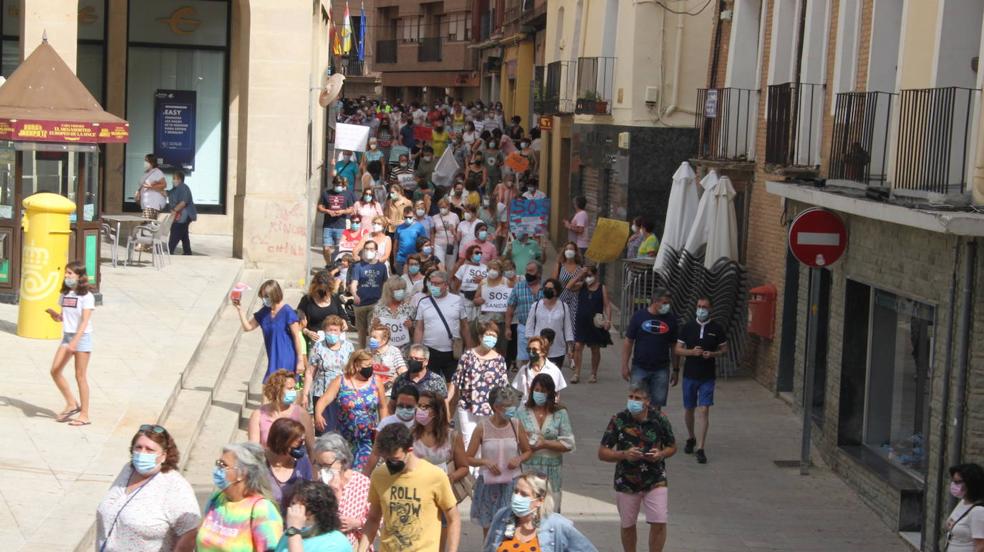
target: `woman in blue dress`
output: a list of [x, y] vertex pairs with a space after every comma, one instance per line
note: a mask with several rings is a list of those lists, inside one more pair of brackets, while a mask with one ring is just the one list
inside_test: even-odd
[[264, 305], [247, 320], [239, 300], [231, 301], [238, 312], [243, 330], [247, 332], [261, 328], [268, 357], [268, 366], [263, 381], [280, 368], [300, 375], [304, 373], [304, 346], [299, 319], [294, 309], [284, 302], [282, 289], [275, 280], [268, 280], [260, 286], [258, 296]]

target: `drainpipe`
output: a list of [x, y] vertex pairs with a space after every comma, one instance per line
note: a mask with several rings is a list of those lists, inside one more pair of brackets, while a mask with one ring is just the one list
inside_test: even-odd
[[[684, 16], [681, 12], [677, 17], [674, 62], [674, 75], [671, 93], [670, 105], [667, 106], [662, 115], [663, 118], [668, 117], [674, 113], [677, 109], [678, 96], [680, 85], [680, 79], [681, 63], [683, 44]], [[718, 26], [720, 30], [720, 23]]]
[[965, 399], [969, 364], [968, 352], [971, 338], [971, 325], [974, 279], [976, 275], [976, 241], [970, 240], [966, 246], [964, 277], [960, 318], [960, 330], [958, 338], [957, 361], [958, 370], [955, 396], [953, 444], [950, 450], [950, 464], [954, 465], [960, 462], [962, 458], [963, 434], [966, 403]]
[[953, 347], [955, 332], [956, 309], [952, 307], [956, 304], [957, 295], [960, 243], [959, 237], [953, 247], [953, 266], [949, 300], [950, 308], [947, 327], [947, 345], [943, 379], [944, 383], [941, 396], [943, 424], [941, 424], [940, 447], [938, 457], [936, 496], [935, 527], [938, 533], [942, 520], [942, 512], [941, 505], [947, 500], [942, 482], [946, 477], [946, 471], [948, 466], [946, 452], [950, 435], [948, 431], [949, 426], [950, 396], [951, 381], [953, 366]]

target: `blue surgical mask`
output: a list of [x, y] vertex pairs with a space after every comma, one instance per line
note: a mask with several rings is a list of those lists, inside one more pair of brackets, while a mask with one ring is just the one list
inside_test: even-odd
[[408, 268], [409, 274], [414, 275], [418, 274], [420, 270], [420, 266], [418, 265], [409, 265]]
[[289, 449], [289, 455], [296, 460], [298, 460], [304, 457], [306, 453], [306, 447], [302, 443], [302, 445]]
[[426, 246], [422, 248], [422, 252], [426, 255], [431, 255], [433, 252], [433, 247], [429, 246]]
[[77, 286], [78, 280], [74, 278], [65, 277], [64, 280], [64, 284], [67, 288], [71, 288], [73, 289]]
[[428, 285], [428, 288], [431, 296], [436, 297], [440, 297], [441, 293], [441, 287], [436, 285]]
[[345, 189], [341, 186], [335, 186], [334, 188], [334, 192], [339, 193], [340, 193]]
[[273, 304], [272, 300], [271, 299], [267, 297], [263, 297], [262, 300], [262, 304], [265, 306], [263, 307], [272, 308]]
[[659, 313], [664, 315], [670, 313], [671, 307], [669, 303], [663, 303], [659, 310]]
[[397, 417], [404, 422], [408, 422], [414, 419], [416, 414], [416, 407], [397, 406], [395, 413]]
[[378, 348], [379, 348], [380, 344], [379, 340], [375, 338], [370, 338], [368, 341], [368, 345], [370, 349], [374, 350]]
[[226, 470], [220, 466], [216, 466], [213, 471], [212, 477], [213, 479], [213, 484], [221, 491], [225, 490], [230, 484], [227, 477]]
[[520, 517], [524, 517], [528, 515], [533, 511], [531, 498], [514, 493], [511, 500], [511, 509], [514, 515]]
[[135, 470], [142, 475], [146, 475], [152, 471], [157, 467], [157, 455], [153, 453], [137, 452], [132, 452], [131, 462]]
[[695, 315], [697, 320], [701, 322], [705, 321], [709, 317], [709, 313], [708, 309], [700, 307], [696, 309]]
[[363, 199], [364, 202], [368, 202], [367, 203], [372, 201], [373, 197], [371, 194], [364, 194]]
[[354, 221], [351, 225], [351, 229], [352, 231], [356, 231], [360, 229], [360, 223], [354, 223]]
[[638, 400], [628, 399], [626, 405], [629, 412], [634, 415], [641, 413], [645, 408], [644, 402]]
[[479, 252], [478, 254], [474, 254], [471, 258], [472, 262], [476, 263], [480, 263], [481, 259], [482, 261], [482, 256]]
[[402, 301], [404, 300], [406, 295], [406, 291], [402, 289], [398, 289], [393, 291], [393, 299], [397, 301]]
[[284, 392], [283, 403], [288, 406], [293, 404], [296, 400], [297, 396], [297, 392], [296, 389], [289, 389]]
[[325, 342], [330, 346], [337, 344], [339, 340], [339, 336], [335, 334], [331, 333], [325, 333], [324, 338]]
[[490, 335], [484, 335], [482, 338], [482, 344], [487, 348], [491, 349], [495, 347], [497, 343], [497, 337]]
[[478, 238], [483, 241], [487, 239], [489, 233], [485, 230], [480, 230], [478, 234]]
[[533, 391], [531, 395], [535, 404], [539, 406], [542, 406], [546, 404], [548, 396], [547, 393], [538, 391]]
[[511, 419], [516, 417], [518, 408], [515, 406], [511, 406], [506, 408], [504, 413], [505, 417]]

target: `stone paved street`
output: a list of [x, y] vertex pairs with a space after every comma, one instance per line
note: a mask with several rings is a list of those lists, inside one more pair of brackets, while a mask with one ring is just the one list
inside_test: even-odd
[[[686, 437], [679, 387], [671, 389], [668, 411], [681, 451], [668, 462], [670, 498], [670, 523], [666, 552], [763, 552], [767, 551], [904, 552], [911, 548], [880, 521], [842, 481], [821, 466], [804, 478], [797, 468], [778, 468], [773, 460], [794, 460], [799, 458], [799, 422], [788, 406], [751, 379], [732, 379], [718, 383], [707, 446], [708, 464], [699, 466], [692, 456], [684, 455], [681, 448]], [[618, 375], [616, 350], [610, 347], [603, 356], [601, 381], [594, 385], [583, 383], [570, 387], [562, 393], [563, 402], [570, 406], [578, 449], [565, 458], [565, 512], [602, 552], [620, 552], [618, 519], [612, 486], [613, 465], [597, 461], [597, 447], [610, 415], [624, 406], [626, 385]], [[479, 550], [481, 531], [466, 521], [462, 550]], [[647, 533], [640, 532], [640, 543]]]

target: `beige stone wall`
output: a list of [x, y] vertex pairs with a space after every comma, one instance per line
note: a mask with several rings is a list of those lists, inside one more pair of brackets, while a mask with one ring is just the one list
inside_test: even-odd
[[22, 38], [21, 43], [21, 61], [29, 56], [42, 41], [42, 37], [46, 34], [49, 43], [72, 70], [76, 70], [78, 26], [78, 0], [22, 0], [22, 12], [20, 33]]

